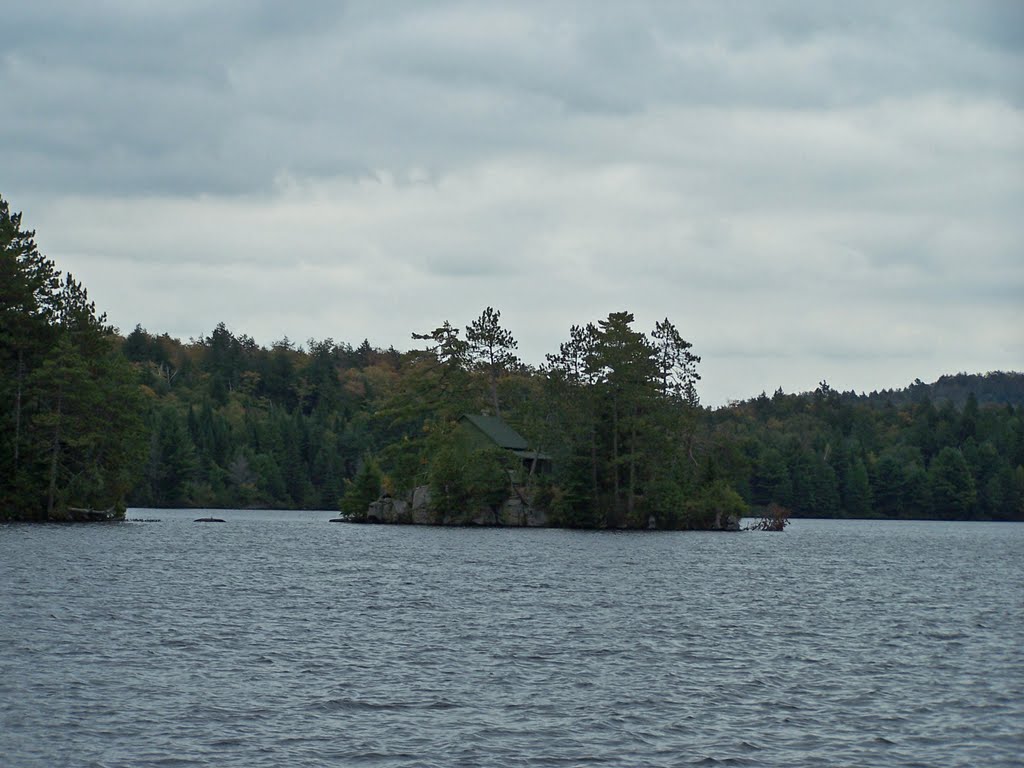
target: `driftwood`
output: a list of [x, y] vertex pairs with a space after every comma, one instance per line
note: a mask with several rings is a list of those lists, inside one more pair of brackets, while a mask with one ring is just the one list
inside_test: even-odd
[[765, 509], [760, 518], [749, 527], [750, 530], [770, 531], [781, 532], [789, 522], [791, 512], [786, 508], [773, 502]]

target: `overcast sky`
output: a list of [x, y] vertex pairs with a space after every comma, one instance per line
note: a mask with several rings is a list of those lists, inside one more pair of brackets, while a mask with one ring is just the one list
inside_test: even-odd
[[632, 310], [642, 331], [668, 316], [703, 357], [701, 399], [711, 406], [773, 390], [806, 391], [825, 378], [834, 388], [869, 392], [947, 373], [1024, 370], [1024, 2], [595, 2], [342, 2], [38, 1], [6, 4], [0, 54], [0, 193], [37, 233], [41, 250], [84, 282], [99, 306], [126, 333], [137, 324], [184, 339], [207, 335], [219, 321], [265, 345], [286, 336], [412, 348], [411, 332], [430, 330], [445, 320], [464, 327], [488, 305], [499, 309], [526, 362], [538, 363], [568, 337], [569, 326]]

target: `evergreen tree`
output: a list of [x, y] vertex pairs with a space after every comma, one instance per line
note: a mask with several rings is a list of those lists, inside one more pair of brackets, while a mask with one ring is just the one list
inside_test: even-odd
[[498, 395], [498, 379], [519, 364], [519, 360], [513, 351], [519, 346], [511, 333], [500, 325], [500, 312], [488, 306], [475, 321], [466, 327], [467, 354], [469, 363], [472, 367], [484, 373], [487, 377], [491, 399], [495, 415], [500, 417], [501, 413]]
[[905, 465], [903, 502], [902, 513], [904, 517], [917, 519], [926, 518], [935, 516], [931, 506], [928, 475], [922, 463], [918, 461], [913, 461]]
[[35, 232], [22, 229], [22, 214], [10, 212], [9, 203], [0, 196], [0, 400], [3, 416], [0, 422], [0, 477], [8, 478], [0, 487], [0, 509], [16, 509], [32, 503], [24, 471], [26, 376], [53, 344], [59, 275], [53, 262], [41, 254], [35, 242]]
[[941, 449], [929, 467], [928, 472], [931, 504], [935, 513], [947, 519], [964, 519], [971, 515], [976, 501], [976, 489], [967, 464], [961, 452], [949, 445]]
[[696, 383], [700, 378], [695, 366], [701, 362], [701, 358], [691, 352], [692, 344], [683, 339], [675, 326], [667, 319], [657, 323], [652, 335], [654, 342], [654, 353], [657, 369], [657, 375], [662, 395], [683, 402], [692, 407], [699, 405], [699, 400], [696, 390]]
[[790, 472], [785, 459], [781, 452], [774, 448], [769, 448], [763, 451], [756, 465], [754, 476], [751, 483], [754, 503], [765, 506], [773, 502], [787, 508], [793, 507], [793, 490]]
[[[51, 309], [44, 315], [48, 322], [46, 338], [41, 334], [27, 378], [17, 373], [15, 389], [20, 401], [10, 483], [4, 490], [6, 515], [28, 519], [66, 519], [76, 507], [124, 511], [124, 500], [143, 449], [139, 395], [124, 360], [114, 347], [113, 330], [97, 312], [84, 287], [69, 274], [63, 281], [46, 283], [54, 292], [37, 300]], [[11, 327], [27, 327], [23, 317], [13, 314]], [[32, 312], [21, 304], [21, 314]]]
[[654, 385], [657, 373], [653, 349], [645, 335], [632, 329], [633, 313], [616, 312], [599, 322], [593, 356], [588, 362], [590, 369], [598, 373], [598, 388], [606, 414], [604, 444], [608, 453], [604, 462], [604, 474], [611, 496], [609, 524], [619, 524], [622, 512], [629, 519], [634, 518], [638, 482], [645, 457], [640, 436], [644, 428], [643, 420], [655, 390]]
[[183, 507], [193, 502], [193, 482], [199, 467], [195, 446], [185, 426], [173, 407], [163, 407], [155, 415], [155, 422], [151, 432], [149, 454], [144, 479], [148, 486], [148, 496], [156, 506]]
[[363, 459], [359, 470], [353, 479], [346, 482], [344, 495], [341, 501], [340, 508], [343, 515], [352, 521], [365, 522], [369, 505], [381, 496], [383, 477], [379, 466], [372, 456], [367, 455]]
[[868, 472], [862, 460], [858, 457], [848, 464], [849, 469], [846, 484], [846, 493], [844, 497], [843, 504], [846, 514], [851, 517], [862, 518], [870, 516], [872, 512], [872, 500]]
[[886, 517], [897, 518], [903, 514], [904, 487], [906, 482], [903, 465], [895, 453], [886, 453], [875, 463], [871, 487], [871, 494], [875, 511], [879, 514]]

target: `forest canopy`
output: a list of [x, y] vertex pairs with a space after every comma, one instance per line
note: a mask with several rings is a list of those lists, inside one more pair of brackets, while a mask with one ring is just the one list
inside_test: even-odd
[[0, 512], [3, 516], [32, 520], [65, 520], [75, 507], [110, 510], [112, 514], [123, 513], [125, 496], [134, 484], [146, 450], [143, 423], [144, 408], [137, 373], [120, 351], [121, 341], [89, 299], [86, 289], [69, 274], [64, 275], [37, 249], [34, 232], [22, 229], [21, 214], [10, 212], [8, 203], [0, 198], [0, 366], [0, 400], [4, 405], [5, 424], [0, 433]]
[[183, 341], [138, 326], [122, 336], [96, 310], [83, 286], [41, 254], [31, 233], [0, 200], [0, 394], [5, 424], [0, 433], [0, 515], [23, 519], [62, 519], [73, 507], [260, 507], [346, 510], [355, 517], [374, 494], [407, 495], [420, 485], [445, 490], [447, 505], [500, 505], [511, 469], [508, 453], [468, 450], [458, 440], [462, 416], [487, 413], [504, 420], [550, 460], [550, 472], [517, 469], [551, 524], [580, 527], [708, 528], [720, 524], [722, 515], [740, 515], [773, 505], [804, 516], [1023, 520], [1024, 504], [1024, 375], [1018, 373], [956, 374], [927, 385], [917, 380], [905, 389], [865, 394], [836, 392], [825, 382], [808, 394], [773, 393], [713, 410], [699, 404], [700, 355], [669, 318], [643, 330], [628, 310], [580, 320], [538, 367], [519, 360], [516, 339], [496, 308], [486, 306], [478, 316], [409, 332], [414, 349], [402, 351], [323, 338], [297, 344], [286, 337], [266, 347], [220, 323], [208, 335]]

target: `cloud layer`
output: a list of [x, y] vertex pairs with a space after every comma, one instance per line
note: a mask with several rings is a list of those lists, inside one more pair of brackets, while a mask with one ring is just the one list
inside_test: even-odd
[[410, 347], [409, 333], [449, 321], [464, 326], [489, 304], [499, 308], [529, 361], [538, 362], [566, 336], [569, 325], [629, 308], [644, 329], [668, 315], [704, 357], [702, 397], [713, 404], [782, 386], [788, 391], [812, 388], [825, 377], [838, 389], [876, 389], [960, 370], [1019, 369], [1024, 358], [1024, 264], [1019, 210], [1024, 190], [1023, 11], [1015, 2], [866, 4], [770, 3], [387, 3], [221, 4], [55, 3], [23, 4], [5, 17], [13, 31], [0, 50], [0, 85], [18, 101], [0, 120], [0, 191], [35, 229], [45, 252], [82, 279], [115, 323], [186, 337], [207, 333], [219, 320], [266, 343], [287, 335]]

